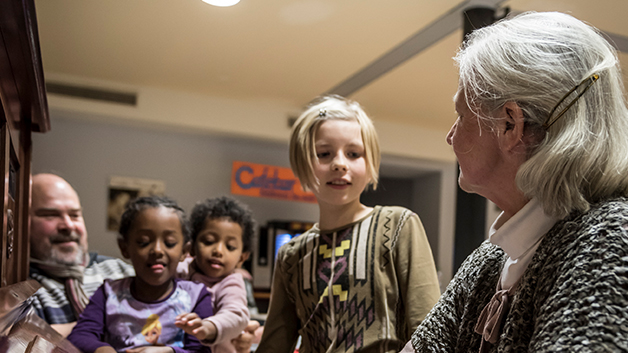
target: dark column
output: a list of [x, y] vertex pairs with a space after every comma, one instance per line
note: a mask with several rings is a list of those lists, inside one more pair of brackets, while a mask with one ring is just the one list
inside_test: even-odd
[[478, 28], [484, 27], [490, 25], [495, 22], [495, 9], [487, 7], [474, 7], [463, 11], [463, 41], [469, 33]]
[[[461, 264], [472, 251], [479, 246], [486, 236], [485, 230], [486, 226], [486, 199], [476, 194], [470, 194], [463, 191], [458, 185], [457, 195], [455, 233], [454, 252], [454, 272], [458, 269]], [[463, 12], [463, 28], [464, 32], [463, 39], [475, 29], [483, 27], [492, 24], [495, 20], [495, 9], [484, 7], [470, 8]]]

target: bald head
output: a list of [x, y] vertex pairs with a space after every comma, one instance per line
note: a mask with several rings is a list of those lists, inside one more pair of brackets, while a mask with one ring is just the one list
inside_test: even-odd
[[53, 174], [38, 174], [32, 177], [31, 235], [31, 257], [40, 260], [60, 264], [73, 265], [84, 264], [87, 249], [87, 235], [81, 209], [80, 201], [76, 192], [63, 178]]
[[64, 192], [73, 198], [75, 198], [80, 205], [77, 194], [70, 184], [65, 180], [57, 175], [46, 173], [37, 174], [32, 177], [32, 196], [33, 202], [42, 198], [48, 197], [49, 194], [53, 193]]

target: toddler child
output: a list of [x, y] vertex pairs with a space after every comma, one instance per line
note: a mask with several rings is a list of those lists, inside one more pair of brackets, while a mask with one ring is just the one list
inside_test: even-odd
[[292, 168], [304, 187], [311, 190], [316, 196], [319, 208], [319, 222], [312, 228], [281, 247], [277, 256], [273, 279], [269, 311], [258, 353], [288, 353], [294, 350], [298, 337], [303, 338], [299, 352], [399, 352], [419, 324], [441, 295], [429, 243], [418, 216], [410, 210], [400, 207], [367, 207], [360, 202], [360, 195], [368, 185], [377, 186], [380, 161], [379, 144], [373, 124], [358, 103], [336, 96], [328, 96], [315, 101], [300, 115], [293, 128], [290, 143], [290, 160]]
[[189, 270], [186, 278], [205, 284], [212, 294], [215, 315], [207, 318], [196, 313], [191, 313], [179, 316], [176, 323], [178, 327], [195, 336], [203, 343], [209, 345], [214, 353], [231, 353], [236, 351], [231, 340], [237, 337], [247, 325], [249, 320], [249, 312], [247, 308], [247, 295], [242, 275], [235, 269], [248, 259], [254, 230], [254, 222], [251, 211], [244, 205], [229, 197], [220, 197], [199, 202], [191, 212], [192, 256], [189, 260]]
[[203, 285], [175, 278], [177, 265], [187, 254], [189, 228], [183, 211], [173, 200], [153, 196], [139, 198], [130, 202], [121, 218], [118, 242], [122, 255], [130, 260], [135, 270], [136, 276], [117, 280], [106, 280], [93, 296], [67, 339], [84, 353], [107, 353], [111, 352], [144, 353], [174, 353], [210, 352], [209, 348], [201, 344], [193, 335], [189, 335], [175, 325], [175, 319], [179, 314], [191, 311], [202, 317], [212, 316], [211, 295]]

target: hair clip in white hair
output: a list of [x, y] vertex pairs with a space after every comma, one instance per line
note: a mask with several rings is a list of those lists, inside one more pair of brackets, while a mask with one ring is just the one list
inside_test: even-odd
[[[552, 110], [551, 110], [545, 123], [542, 125], [545, 130], [549, 129], [559, 118], [563, 116], [570, 107], [574, 105], [579, 98], [599, 79], [599, 74], [593, 74], [584, 80], [573, 88], [563, 96]], [[567, 98], [575, 92], [579, 94], [570, 102], [558, 113], [554, 116], [555, 111], [557, 110], [560, 105], [564, 103]]]
[[321, 117], [326, 117], [327, 112], [326, 109], [320, 109], [319, 112], [318, 116]]

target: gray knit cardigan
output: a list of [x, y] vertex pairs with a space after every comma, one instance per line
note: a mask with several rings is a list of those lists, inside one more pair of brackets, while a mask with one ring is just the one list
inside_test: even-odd
[[[585, 214], [573, 214], [556, 224], [544, 237], [523, 277], [515, 294], [498, 343], [491, 348], [491, 352], [628, 352], [628, 199], [618, 199], [595, 205]], [[463, 262], [463, 264], [438, 302], [412, 336], [412, 344], [416, 352], [479, 352], [481, 336], [473, 331], [479, 315], [494, 293], [506, 256], [502, 249], [486, 241]]]

